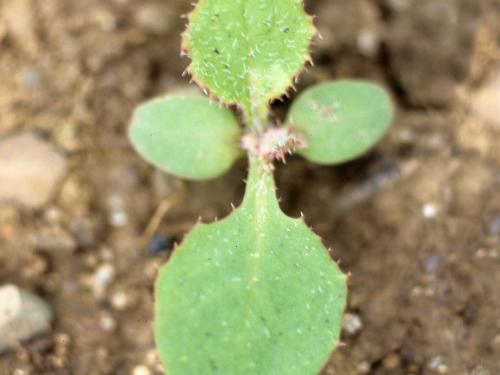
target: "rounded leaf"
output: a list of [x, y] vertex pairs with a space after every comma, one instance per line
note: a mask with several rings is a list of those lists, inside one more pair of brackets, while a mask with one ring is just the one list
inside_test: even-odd
[[346, 279], [317, 236], [306, 226], [302, 219], [292, 219], [283, 214], [276, 199], [272, 174], [253, 163], [248, 181], [244, 202], [226, 219], [209, 225], [199, 224], [175, 251], [168, 263], [161, 268], [156, 284], [155, 335], [159, 354], [169, 375], [205, 374], [232, 375], [317, 375], [338, 343], [342, 316], [346, 302]]
[[305, 136], [308, 146], [298, 152], [306, 158], [320, 164], [335, 164], [351, 160], [364, 153], [380, 140], [387, 130], [393, 117], [393, 108], [390, 98], [384, 89], [374, 84], [360, 81], [338, 81], [318, 85], [304, 92], [292, 105], [287, 123]]
[[195, 95], [191, 96], [169, 96], [152, 100], [141, 105], [136, 110], [129, 131], [129, 136], [134, 147], [143, 157], [157, 167], [169, 173], [185, 178], [197, 180], [208, 179], [216, 177], [227, 171], [241, 154], [238, 144], [241, 131], [236, 118], [231, 111], [202, 96]]
[[292, 78], [299, 73], [309, 55], [309, 43], [315, 32], [311, 17], [304, 12], [302, 0], [204, 0], [199, 2], [189, 18], [189, 26], [184, 36], [184, 47], [192, 58], [192, 63], [189, 69], [195, 80], [203, 86], [208, 88], [222, 101], [228, 103], [239, 103], [247, 113], [252, 108], [267, 107], [268, 100], [281, 96], [291, 84]]

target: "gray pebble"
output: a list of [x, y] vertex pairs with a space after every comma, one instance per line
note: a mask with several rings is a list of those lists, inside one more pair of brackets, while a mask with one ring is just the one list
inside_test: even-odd
[[495, 236], [499, 236], [500, 234], [500, 213], [495, 215], [491, 218], [491, 219], [488, 226], [488, 231], [490, 235]]
[[21, 289], [16, 286], [11, 284], [0, 286], [0, 353], [16, 346], [22, 341], [30, 339], [35, 336], [50, 330], [50, 324], [53, 318], [53, 314], [50, 306], [43, 300], [39, 297]]
[[481, 365], [478, 365], [473, 368], [470, 374], [471, 375], [491, 375], [491, 372], [487, 369]]
[[351, 313], [346, 313], [344, 316], [342, 324], [342, 328], [347, 334], [351, 336], [356, 334], [357, 333], [361, 330], [363, 326], [362, 321], [359, 315]]

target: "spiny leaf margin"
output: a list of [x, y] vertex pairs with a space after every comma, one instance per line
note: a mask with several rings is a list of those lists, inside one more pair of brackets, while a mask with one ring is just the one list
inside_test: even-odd
[[244, 200], [241, 206], [224, 220], [211, 224], [198, 224], [175, 251], [168, 263], [161, 268], [156, 285], [155, 335], [160, 356], [170, 375], [199, 374], [242, 375], [313, 375], [320, 371], [338, 342], [342, 315], [346, 304], [346, 277], [332, 260], [317, 235], [311, 232], [302, 219], [292, 219], [283, 214], [277, 202], [272, 174], [253, 163]]
[[[267, 116], [269, 102], [284, 95], [293, 84], [303, 69], [306, 61], [313, 63], [309, 52], [311, 40], [317, 33], [312, 17], [305, 12], [302, 0], [236, 0], [229, 2], [225, 0], [200, 0], [191, 13], [187, 16], [188, 20], [187, 28], [182, 35], [182, 54], [190, 57], [191, 62], [186, 70], [191, 76], [193, 81], [197, 83], [209, 96], [216, 97], [223, 103], [227, 105], [237, 105], [241, 107], [246, 118], [245, 120], [251, 122], [257, 113], [263, 117]], [[302, 47], [298, 49], [296, 66], [287, 73], [287, 78], [259, 98], [252, 98], [249, 92], [246, 98], [235, 94], [231, 95], [221, 90], [217, 83], [211, 80], [217, 74], [202, 74], [197, 67], [198, 59], [192, 46], [192, 40], [202, 39], [197, 37], [190, 38], [190, 33], [193, 29], [197, 18], [204, 8], [214, 7], [217, 2], [239, 6], [257, 8], [250, 3], [272, 4], [281, 3], [289, 3], [287, 7], [294, 6], [300, 8], [300, 16], [303, 17], [304, 37]], [[275, 78], [277, 72], [273, 72], [272, 67], [277, 65], [268, 65], [264, 71], [271, 76], [265, 81], [269, 81]], [[230, 71], [234, 68], [235, 59], [230, 59], [222, 66]], [[217, 46], [210, 51], [217, 56], [221, 56], [221, 51]], [[202, 33], [207, 33], [213, 36], [215, 31], [210, 28], [202, 29]], [[237, 77], [228, 77], [228, 82], [233, 84], [238, 81]], [[237, 33], [232, 30], [227, 34], [230, 38], [237, 37]], [[287, 35], [290, 31], [290, 27], [284, 27], [280, 31]], [[256, 90], [251, 83], [245, 86], [245, 90]], [[245, 56], [248, 61], [248, 54], [237, 53], [237, 56]], [[278, 54], [276, 60], [284, 61], [283, 57]], [[210, 8], [209, 15], [218, 13]], [[232, 39], [231, 45], [237, 44], [236, 39]], [[208, 53], [209, 58], [214, 56]], [[206, 62], [211, 60], [205, 57]], [[269, 40], [263, 40], [264, 44]], [[253, 52], [253, 46], [249, 46]], [[275, 26], [271, 24], [271, 29]], [[259, 48], [258, 42], [256, 48]]]

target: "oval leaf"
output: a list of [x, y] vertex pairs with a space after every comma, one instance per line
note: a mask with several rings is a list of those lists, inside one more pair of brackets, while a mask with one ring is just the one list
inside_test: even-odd
[[315, 32], [311, 17], [307, 16], [303, 9], [302, 0], [201, 0], [189, 18], [190, 24], [184, 36], [184, 49], [191, 55], [192, 63], [189, 69], [195, 79], [203, 86], [208, 88], [225, 103], [239, 103], [248, 115], [253, 109], [265, 106], [270, 99], [281, 96], [290, 85], [293, 77], [298, 74], [309, 55], [308, 50], [310, 41]]
[[292, 104], [287, 123], [303, 134], [308, 144], [306, 148], [298, 152], [310, 160], [322, 164], [333, 164], [348, 161], [364, 153], [380, 140], [387, 130], [393, 117], [393, 108], [388, 94], [379, 86], [369, 83], [357, 81], [340, 81], [321, 84], [306, 91]]
[[241, 130], [235, 117], [231, 111], [202, 96], [194, 95], [192, 96], [174, 96], [155, 99], [139, 106], [134, 115], [129, 131], [129, 137], [136, 150], [147, 160], [164, 171], [186, 178], [197, 180], [207, 179], [219, 176], [228, 170], [241, 153], [238, 147]]
[[160, 271], [156, 286], [156, 306], [155, 333], [159, 353], [169, 375], [204, 374], [233, 375], [314, 375], [319, 372], [338, 342], [342, 314], [346, 303], [346, 278], [332, 260], [318, 237], [309, 230], [302, 220], [289, 218], [281, 212], [276, 201], [273, 176], [253, 163], [243, 204], [226, 219], [210, 225], [200, 224], [188, 235], [169, 261]]

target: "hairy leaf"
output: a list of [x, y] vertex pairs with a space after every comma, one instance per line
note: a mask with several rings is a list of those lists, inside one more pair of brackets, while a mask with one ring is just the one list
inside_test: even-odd
[[346, 301], [346, 278], [332, 260], [318, 237], [310, 231], [301, 219], [292, 219], [282, 213], [277, 203], [272, 173], [263, 170], [255, 160], [251, 168], [246, 194], [242, 205], [224, 220], [213, 224], [199, 224], [176, 250], [171, 259], [161, 270], [156, 285], [156, 306], [155, 331], [158, 349], [169, 375], [205, 374], [234, 375], [313, 375], [319, 372], [338, 342], [341, 318]]
[[393, 116], [393, 108], [388, 94], [379, 86], [361, 81], [337, 81], [318, 85], [304, 92], [292, 105], [287, 123], [305, 135], [308, 146], [298, 152], [312, 161], [322, 164], [334, 164], [350, 160], [364, 153], [380, 140], [388, 128]]
[[142, 156], [157, 167], [167, 172], [186, 178], [198, 180], [216, 177], [226, 172], [241, 153], [238, 147], [241, 130], [234, 115], [228, 110], [200, 95], [190, 96], [171, 96], [152, 100], [138, 107], [136, 111], [129, 131], [129, 135], [133, 145]]
[[287, 90], [293, 77], [298, 74], [308, 56], [309, 43], [315, 31], [311, 18], [303, 10], [302, 0], [201, 0], [190, 17], [190, 24], [184, 36], [184, 47], [191, 55], [192, 63], [189, 69], [196, 80], [203, 86], [207, 87], [225, 103], [236, 103], [242, 106], [247, 116], [256, 111], [265, 112], [269, 100], [280, 96]]

